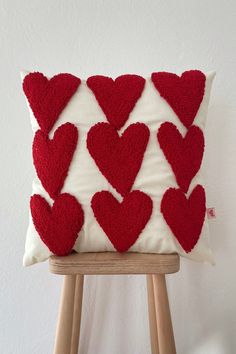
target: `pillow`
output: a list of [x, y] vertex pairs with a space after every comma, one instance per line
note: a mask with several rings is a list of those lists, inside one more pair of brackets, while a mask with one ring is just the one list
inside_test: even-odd
[[205, 74], [198, 70], [185, 71], [181, 76], [166, 72], [156, 72], [146, 79], [137, 75], [123, 75], [114, 79], [104, 76], [93, 76], [84, 81], [71, 74], [59, 74], [49, 79], [40, 72], [22, 73], [23, 81], [23, 90], [29, 106], [32, 128], [34, 134], [32, 152], [36, 175], [34, 180], [30, 202], [30, 217], [23, 263], [27, 266], [47, 259], [52, 254], [63, 256], [73, 252], [102, 252], [107, 251], [157, 253], [178, 253], [193, 260], [213, 262], [208, 239], [209, 230], [206, 215], [206, 195], [200, 169], [204, 150], [204, 130], [209, 99], [214, 73]]

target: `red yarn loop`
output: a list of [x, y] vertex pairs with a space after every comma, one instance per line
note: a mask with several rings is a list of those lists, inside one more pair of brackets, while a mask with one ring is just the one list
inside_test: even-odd
[[84, 221], [84, 214], [80, 204], [75, 197], [67, 193], [65, 193], [60, 195], [55, 201], [52, 208], [42, 196], [36, 194], [31, 197], [30, 204], [32, 218], [36, 229], [40, 237], [53, 254], [60, 256], [68, 255], [72, 250]]
[[202, 131], [199, 127], [195, 126], [191, 126], [183, 138], [176, 126], [172, 123], [168, 122], [164, 122], [161, 126], [158, 131], [157, 136], [160, 146], [175, 175], [177, 183], [182, 190], [186, 193], [193, 178], [196, 174], [200, 168], [202, 160], [204, 149], [204, 137]]
[[70, 123], [65, 123], [58, 128], [55, 132], [52, 140], [43, 132], [40, 129], [36, 132], [33, 143], [33, 159], [37, 174], [43, 186], [53, 200], [60, 194], [63, 187], [77, 144], [78, 138], [78, 132], [77, 127]]
[[153, 73], [151, 77], [154, 85], [161, 95], [167, 102], [169, 104], [180, 120], [187, 128], [191, 126], [198, 111], [204, 96], [206, 76], [199, 70], [191, 70], [189, 71], [185, 71], [180, 77], [177, 75], [172, 73], [164, 72]]
[[105, 114], [107, 119], [114, 128], [118, 130], [124, 125], [138, 100], [141, 96], [145, 83], [145, 79], [140, 76], [127, 74], [118, 77], [114, 80], [111, 78], [104, 76], [93, 76], [87, 79], [87, 83], [88, 87], [92, 90], [100, 106]]
[[118, 202], [111, 193], [107, 191], [98, 192], [92, 197], [91, 205], [96, 219], [118, 252], [125, 252], [135, 243], [151, 216], [152, 212], [152, 202], [151, 198], [141, 191], [136, 190], [125, 196], [121, 203]]
[[44, 133], [48, 134], [71, 98], [74, 94], [78, 88], [81, 82], [79, 78], [75, 76], [70, 74], [64, 73], [59, 74], [51, 78], [50, 80], [41, 73], [37, 72], [28, 74], [24, 79], [23, 84], [23, 89], [35, 117], [40, 127]]
[[184, 193], [180, 189], [170, 188], [166, 191], [163, 197], [161, 204], [161, 211], [165, 219], [171, 230], [182, 247], [187, 253], [191, 251], [195, 246], [200, 236], [203, 224], [205, 218], [206, 208], [205, 193], [204, 189], [201, 185], [197, 185], [187, 199]]
[[148, 127], [144, 124], [140, 123], [131, 124], [120, 137], [116, 130], [108, 123], [98, 123], [91, 128], [87, 136], [87, 147], [96, 164], [101, 172], [113, 187], [123, 196], [127, 194], [131, 189], [141, 166], [144, 155], [150, 135]]

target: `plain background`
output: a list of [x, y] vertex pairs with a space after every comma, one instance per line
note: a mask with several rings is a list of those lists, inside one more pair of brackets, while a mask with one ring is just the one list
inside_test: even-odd
[[[236, 89], [235, 85], [236, 73], [236, 2], [216, 0], [152, 0], [86, 0], [82, 1], [38, 0], [0, 0], [0, 149], [1, 161], [0, 184], [1, 188], [0, 211], [1, 242], [0, 247], [0, 353], [5, 354], [45, 354], [52, 353], [55, 328], [62, 277], [49, 274], [47, 262], [24, 270], [21, 263], [28, 220], [28, 205], [34, 171], [31, 159], [31, 148], [32, 136], [28, 113], [20, 82], [19, 69], [38, 70], [50, 75], [61, 72], [71, 72], [83, 78], [96, 73], [114, 76], [124, 73], [136, 73], [145, 76], [154, 71], [166, 70], [180, 73], [187, 69], [216, 70], [217, 74], [213, 87], [207, 124], [205, 166], [208, 206], [216, 208], [217, 218], [210, 221], [212, 247], [215, 254], [216, 266], [197, 264], [183, 259], [179, 274], [168, 276], [168, 286], [178, 354], [234, 354], [236, 349], [236, 288], [235, 279], [236, 259], [235, 255], [236, 241]], [[146, 284], [144, 276], [86, 278], [84, 301], [81, 346], [81, 354], [150, 354], [146, 296]]]

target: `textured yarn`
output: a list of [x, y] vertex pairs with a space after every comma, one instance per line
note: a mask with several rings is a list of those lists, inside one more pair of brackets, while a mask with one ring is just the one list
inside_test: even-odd
[[113, 187], [123, 196], [127, 194], [131, 189], [141, 166], [142, 162], [149, 138], [150, 133], [148, 128], [145, 124], [139, 123], [132, 124], [123, 132], [122, 136], [119, 136], [116, 130], [108, 123], [98, 123], [91, 128], [87, 136], [87, 147], [90, 153], [97, 165], [99, 169]]
[[23, 89], [35, 117], [42, 131], [48, 134], [61, 113], [68, 103], [71, 98], [79, 87], [81, 80], [75, 76], [70, 74], [62, 73], [55, 76], [49, 80], [42, 73], [36, 72], [28, 74], [24, 79], [23, 84]]
[[106, 191], [98, 192], [93, 196], [91, 204], [94, 214], [99, 224], [106, 234], [118, 252], [126, 252], [134, 244], [150, 218], [152, 213], [152, 202], [151, 198], [142, 192], [137, 190], [136, 190], [126, 195], [121, 203], [118, 202], [111, 193]]
[[203, 187], [201, 185], [197, 185], [192, 192], [188, 199], [187, 199], [185, 195], [180, 189], [170, 188], [166, 191], [163, 197], [161, 204], [161, 211], [165, 219], [171, 230], [182, 247], [186, 252], [190, 252], [194, 247], [198, 241], [200, 236], [205, 216], [206, 210], [205, 192]]
[[172, 73], [162, 72], [153, 73], [151, 77], [154, 84], [156, 88], [160, 94], [167, 102], [171, 107], [178, 117], [183, 124], [187, 127], [191, 126], [197, 113], [201, 103], [204, 96], [205, 86], [205, 75], [201, 71], [195, 70], [191, 70], [189, 71], [185, 71], [180, 77], [177, 75]]
[[177, 183], [182, 190], [186, 193], [193, 178], [198, 171], [201, 165], [204, 149], [204, 137], [202, 131], [199, 127], [195, 126], [191, 126], [183, 138], [176, 126], [172, 123], [168, 122], [164, 122], [161, 126], [158, 131], [157, 135], [160, 146], [175, 175]]
[[65, 123], [57, 129], [52, 140], [49, 139], [47, 135], [40, 130], [36, 132], [33, 143], [33, 159], [37, 174], [43, 186], [53, 200], [60, 194], [60, 193], [65, 181], [74, 152], [76, 148], [78, 137], [78, 130], [72, 123]]
[[114, 80], [111, 78], [104, 76], [93, 76], [87, 79], [87, 83], [88, 87], [92, 90], [100, 106], [105, 114], [108, 121], [118, 130], [124, 125], [128, 118], [130, 114], [141, 95], [144, 88], [145, 83], [145, 79], [140, 76], [127, 74], [118, 77]]
[[79, 203], [76, 198], [67, 193], [63, 193], [55, 201], [52, 208], [42, 196], [36, 194], [31, 197], [30, 203], [31, 213], [35, 227], [41, 239], [45, 243], [52, 253], [59, 256], [63, 256], [67, 255], [71, 252], [84, 221], [84, 213]]

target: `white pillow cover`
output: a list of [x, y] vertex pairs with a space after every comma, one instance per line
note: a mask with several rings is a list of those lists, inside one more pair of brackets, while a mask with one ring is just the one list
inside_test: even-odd
[[51, 254], [66, 255], [72, 251], [81, 252], [125, 251], [151, 253], [178, 253], [193, 260], [213, 262], [212, 252], [209, 247], [204, 188], [200, 167], [204, 148], [204, 130], [210, 94], [214, 73], [204, 74], [196, 70], [183, 72], [182, 76], [168, 73], [155, 73], [145, 79], [135, 75], [125, 75], [114, 80], [99, 76], [83, 81], [70, 74], [59, 74], [50, 80], [40, 73], [22, 73], [23, 88], [29, 104], [32, 127], [34, 133], [33, 154], [37, 175], [33, 182], [30, 218], [27, 234], [23, 264], [26, 266], [46, 260]]

